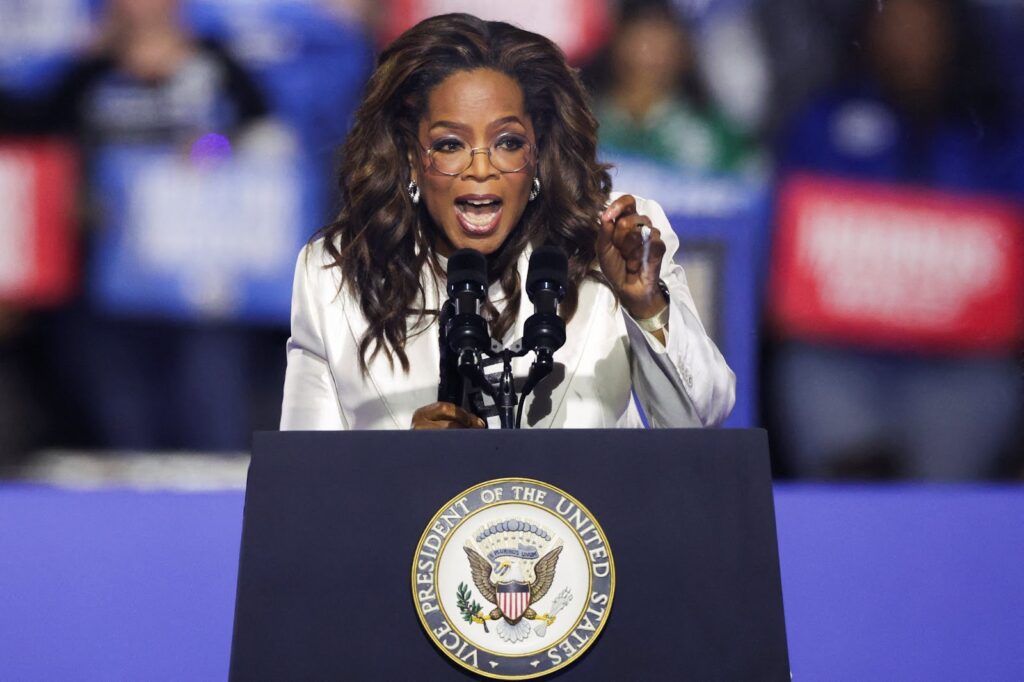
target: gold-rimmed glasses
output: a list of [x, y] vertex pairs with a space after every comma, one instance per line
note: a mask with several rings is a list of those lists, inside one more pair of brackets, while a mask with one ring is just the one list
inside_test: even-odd
[[515, 134], [504, 134], [495, 139], [488, 147], [470, 148], [460, 138], [449, 136], [440, 138], [432, 143], [430, 147], [424, 149], [433, 168], [444, 175], [455, 176], [462, 174], [472, 165], [474, 155], [478, 153], [486, 153], [493, 167], [502, 173], [512, 173], [521, 171], [531, 163], [533, 156], [533, 147], [525, 137]]

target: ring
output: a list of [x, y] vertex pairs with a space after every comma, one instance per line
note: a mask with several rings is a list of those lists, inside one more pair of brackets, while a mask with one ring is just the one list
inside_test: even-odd
[[643, 242], [647, 242], [650, 240], [652, 233], [652, 228], [645, 224], [640, 225], [640, 232], [641, 238]]

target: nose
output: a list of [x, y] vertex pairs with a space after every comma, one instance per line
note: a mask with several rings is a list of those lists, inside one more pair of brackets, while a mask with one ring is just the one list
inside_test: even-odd
[[464, 173], [464, 177], [482, 180], [498, 176], [498, 172], [491, 162], [490, 157], [490, 149], [486, 148], [477, 148], [470, 150], [471, 156], [471, 161], [469, 166]]

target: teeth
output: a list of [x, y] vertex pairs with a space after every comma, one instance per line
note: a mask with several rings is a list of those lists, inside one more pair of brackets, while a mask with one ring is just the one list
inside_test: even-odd
[[484, 227], [490, 225], [494, 217], [494, 214], [481, 214], [463, 213], [463, 217], [472, 224], [479, 227]]
[[501, 209], [496, 203], [492, 206], [493, 210], [480, 210], [480, 206], [466, 202], [465, 204], [457, 205], [458, 211], [463, 220], [473, 226], [482, 228], [489, 227], [496, 218]]

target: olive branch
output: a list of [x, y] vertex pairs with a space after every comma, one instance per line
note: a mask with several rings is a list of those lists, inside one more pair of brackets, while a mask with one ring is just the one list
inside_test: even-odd
[[489, 632], [486, 622], [486, 620], [476, 615], [482, 611], [482, 606], [474, 600], [472, 592], [466, 584], [460, 582], [457, 591], [457, 599], [456, 604], [462, 614], [463, 620], [471, 625], [474, 621], [474, 617], [477, 617], [483, 625], [485, 632]]

